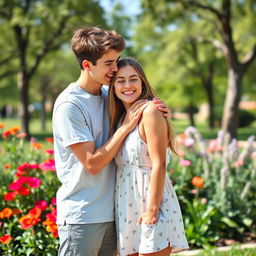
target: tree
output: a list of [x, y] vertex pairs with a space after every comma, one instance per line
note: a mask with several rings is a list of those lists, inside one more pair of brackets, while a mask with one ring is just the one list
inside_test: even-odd
[[[242, 88], [242, 81], [245, 74], [250, 66], [256, 58], [256, 42], [255, 38], [256, 32], [253, 22], [255, 26], [256, 3], [252, 0], [244, 1], [238, 1], [224, 0], [214, 1], [211, 5], [209, 1], [203, 0], [165, 0], [160, 3], [155, 1], [143, 0], [144, 6], [148, 8], [152, 12], [157, 15], [158, 14], [160, 18], [170, 22], [169, 16], [173, 9], [173, 16], [177, 15], [177, 13], [182, 14], [186, 20], [190, 14], [192, 26], [194, 20], [204, 19], [214, 26], [218, 34], [211, 36], [208, 35], [207, 38], [198, 35], [198, 39], [202, 42], [206, 43], [210, 43], [221, 50], [226, 60], [228, 72], [228, 81], [222, 123], [222, 131], [230, 133], [231, 137], [236, 137], [236, 133], [238, 122], [238, 106], [241, 98]], [[236, 24], [240, 24], [243, 19], [247, 19], [247, 28], [244, 27], [243, 33], [239, 30], [237, 35], [236, 33]]]
[[[193, 116], [195, 107], [206, 98], [209, 106], [210, 115], [209, 123], [212, 128], [214, 124], [214, 98], [213, 81], [215, 73], [217, 74], [218, 68], [216, 64], [219, 64], [219, 58], [209, 45], [203, 45], [198, 43], [193, 37], [193, 32], [206, 24], [197, 24], [190, 28], [190, 24], [185, 21], [181, 24], [170, 29], [163, 26], [160, 29], [151, 17], [144, 13], [139, 20], [135, 40], [138, 57], [142, 58], [148, 74], [152, 77], [153, 85], [161, 96], [170, 103], [172, 107], [178, 107], [186, 108], [189, 112], [190, 120], [191, 125], [195, 123]], [[141, 36], [142, 32], [147, 37], [146, 41]], [[201, 86], [205, 93], [199, 93]], [[165, 95], [169, 97], [166, 99]]]
[[85, 1], [73, 0], [21, 0], [0, 0], [0, 27], [7, 26], [13, 33], [12, 40], [16, 43], [13, 50], [17, 52], [19, 61], [18, 68], [18, 79], [17, 83], [19, 91], [22, 108], [21, 114], [22, 128], [26, 132], [28, 137], [30, 136], [29, 125], [29, 114], [28, 110], [29, 100], [29, 91], [31, 78], [34, 76], [43, 58], [50, 52], [58, 49], [70, 39], [72, 31], [77, 27], [89, 23], [104, 24], [103, 15], [103, 11], [97, 2], [90, 0]]

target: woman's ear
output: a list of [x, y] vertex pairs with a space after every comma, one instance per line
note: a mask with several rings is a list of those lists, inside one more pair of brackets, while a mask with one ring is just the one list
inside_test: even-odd
[[90, 70], [90, 61], [86, 60], [83, 60], [82, 65], [85, 71], [86, 70]]

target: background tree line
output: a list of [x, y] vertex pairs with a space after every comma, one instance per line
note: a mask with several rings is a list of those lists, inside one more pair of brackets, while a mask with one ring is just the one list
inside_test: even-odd
[[[223, 106], [222, 129], [229, 132], [232, 137], [236, 136], [238, 121], [238, 108], [241, 97], [246, 95], [248, 99], [255, 100], [256, 96], [255, 60], [256, 56], [256, 0], [217, 0], [213, 2], [205, 0], [140, 0], [141, 6], [140, 14], [134, 19], [126, 13], [121, 1], [112, 1], [113, 5], [111, 11], [103, 9], [99, 1], [63, 0], [0, 0], [0, 91], [1, 106], [11, 101], [21, 106], [20, 114], [23, 130], [30, 136], [29, 124], [30, 116], [28, 107], [31, 102], [41, 102], [44, 107], [47, 100], [53, 103], [58, 93], [71, 81], [77, 77], [79, 70], [70, 49], [69, 41], [75, 28], [88, 24], [101, 26], [115, 29], [125, 37], [128, 46], [124, 55], [131, 55], [139, 59], [145, 68], [152, 84], [159, 96], [165, 100], [172, 109], [187, 108], [192, 125], [194, 122], [194, 109], [206, 101], [209, 107], [209, 127], [214, 127], [216, 118], [217, 106]], [[43, 129], [47, 113], [42, 110], [41, 115]]]

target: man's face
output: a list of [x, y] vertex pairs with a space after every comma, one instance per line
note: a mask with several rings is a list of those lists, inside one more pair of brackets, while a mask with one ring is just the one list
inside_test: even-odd
[[112, 79], [115, 72], [117, 72], [117, 62], [120, 57], [120, 52], [118, 52], [114, 50], [109, 50], [108, 52], [104, 54], [101, 58], [97, 60], [96, 65], [91, 65], [91, 75], [94, 80], [102, 85], [102, 84], [106, 85], [110, 85]]

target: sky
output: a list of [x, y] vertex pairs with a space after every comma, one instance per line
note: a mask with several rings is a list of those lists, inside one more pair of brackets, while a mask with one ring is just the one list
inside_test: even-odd
[[138, 14], [140, 11], [140, 0], [128, 0], [130, 1], [124, 0], [101, 0], [99, 1], [103, 8], [107, 11], [111, 11], [111, 10], [115, 3], [121, 3], [125, 6], [125, 10], [127, 14], [134, 15]]

